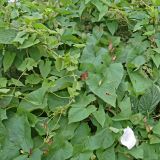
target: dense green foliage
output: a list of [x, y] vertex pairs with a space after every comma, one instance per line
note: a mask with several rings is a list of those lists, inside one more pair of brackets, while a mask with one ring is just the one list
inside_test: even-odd
[[[9, 3], [5, 0], [0, 0], [0, 121], [0, 160], [132, 160], [136, 159], [149, 160], [160, 160], [160, 123], [159, 119], [160, 115], [159, 105], [160, 99], [160, 43], [159, 8], [160, 4], [159, 0], [43, 0], [20, 0], [13, 3]], [[138, 141], [137, 146], [130, 150], [120, 144], [120, 140], [123, 130], [128, 126], [133, 129]]]

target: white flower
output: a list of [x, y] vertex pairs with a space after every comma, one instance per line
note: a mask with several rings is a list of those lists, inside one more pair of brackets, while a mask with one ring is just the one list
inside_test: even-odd
[[136, 144], [137, 141], [133, 131], [130, 127], [128, 127], [123, 130], [124, 131], [123, 135], [122, 135], [120, 140], [122, 145], [126, 146], [129, 150], [133, 148]]

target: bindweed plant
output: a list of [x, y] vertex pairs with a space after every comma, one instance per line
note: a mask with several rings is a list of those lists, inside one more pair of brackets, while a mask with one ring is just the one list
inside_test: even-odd
[[136, 160], [160, 160], [160, 108], [160, 29], [159, 25], [160, 11], [160, 2], [156, 0], [41, 0], [1, 0], [0, 3], [0, 160]]

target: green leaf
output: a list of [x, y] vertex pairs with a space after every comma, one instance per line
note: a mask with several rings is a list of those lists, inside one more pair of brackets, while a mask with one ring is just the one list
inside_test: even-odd
[[84, 108], [92, 102], [96, 100], [96, 97], [92, 94], [86, 95], [86, 93], [82, 94], [84, 95], [79, 95], [79, 98], [78, 96], [76, 100], [78, 101], [75, 103], [71, 105], [76, 108], [76, 107], [80, 107]]
[[128, 160], [128, 157], [123, 153], [118, 153], [118, 155], [117, 157], [119, 157], [116, 159], [121, 160]]
[[91, 150], [96, 150], [102, 148], [100, 149], [105, 149], [110, 147], [114, 142], [114, 138], [111, 132], [106, 128], [104, 129], [103, 129], [95, 134], [95, 135], [88, 138], [88, 141], [86, 141], [86, 149]]
[[[3, 136], [4, 140], [3, 138], [4, 142], [1, 144], [3, 144], [3, 148], [2, 146], [0, 154], [1, 160], [13, 160], [13, 158], [17, 157], [19, 154], [18, 150], [20, 149], [8, 140], [6, 140], [7, 136], [6, 138], [7, 132], [5, 132], [6, 130], [1, 130], [4, 131], [5, 134], [4, 138]], [[3, 129], [1, 126], [0, 127], [2, 129]]]
[[16, 158], [12, 159], [15, 160], [41, 160], [43, 152], [38, 149], [35, 149], [31, 155], [32, 156], [25, 155], [21, 155]]
[[[79, 123], [76, 123], [68, 124], [68, 118], [66, 117], [64, 118], [59, 122], [60, 128], [59, 132], [58, 130], [57, 133], [58, 137], [62, 138], [66, 140], [70, 140], [74, 137], [75, 133], [76, 130], [79, 125]], [[52, 130], [52, 125], [51, 125], [50, 129], [52, 132], [53, 128]], [[54, 122], [57, 123], [57, 121]]]
[[[0, 103], [2, 108], [4, 108], [8, 106], [10, 104], [13, 97], [13, 95], [11, 95], [7, 94], [10, 96], [2, 97], [0, 99]], [[8, 92], [10, 90], [6, 89], [3, 91], [3, 88], [2, 90], [3, 92]]]
[[111, 21], [113, 22], [107, 22], [106, 24], [108, 28], [108, 29], [112, 35], [114, 35], [118, 28], [118, 23], [115, 21]]
[[137, 23], [134, 27], [133, 32], [135, 32], [139, 30], [141, 30], [141, 29], [143, 26], [144, 22], [142, 21], [141, 23], [141, 21]]
[[46, 61], [45, 63], [42, 59], [39, 65], [40, 72], [43, 78], [46, 78], [49, 74], [51, 70], [51, 66], [52, 62], [50, 61]]
[[160, 138], [155, 135], [153, 135], [149, 134], [148, 137], [150, 141], [150, 144], [155, 144], [160, 143]]
[[10, 80], [9, 85], [22, 86], [24, 86], [24, 84], [19, 80], [12, 78], [11, 77], [11, 82]]
[[26, 97], [27, 99], [33, 101], [31, 102], [36, 102], [34, 103], [38, 105], [42, 104], [42, 102], [46, 93], [46, 92], [48, 88], [43, 87], [41, 88], [40, 88], [36, 90], [34, 90], [34, 91], [29, 93]]
[[152, 130], [154, 134], [158, 135], [159, 137], [160, 135], [160, 121], [157, 121], [159, 122], [155, 125], [154, 125]]
[[7, 119], [6, 110], [1, 108], [0, 109], [0, 119], [1, 121]]
[[9, 136], [10, 141], [21, 148], [22, 149], [27, 152], [31, 151], [30, 150], [33, 146], [32, 140], [31, 137], [31, 129], [28, 122], [27, 118], [24, 116], [15, 115], [15, 116], [10, 119], [8, 120], [10, 121], [7, 121], [6, 125]]
[[0, 88], [6, 87], [7, 83], [7, 79], [3, 77], [1, 77], [0, 80]]
[[0, 93], [8, 93], [10, 90], [11, 89], [7, 89], [3, 88], [5, 89], [0, 89]]
[[28, 70], [29, 71], [33, 69], [33, 67], [37, 67], [37, 62], [35, 62], [35, 60], [31, 58], [25, 58], [25, 59], [18, 68], [18, 70], [23, 71]]
[[144, 65], [146, 61], [144, 57], [144, 56], [138, 56], [131, 62], [136, 68], [140, 68], [141, 65], [142, 67], [143, 63]]
[[98, 96], [102, 99], [107, 103], [115, 107], [116, 99], [117, 95], [116, 94], [116, 90], [118, 87], [122, 79], [123, 75], [123, 66], [119, 63], [114, 63], [116, 64], [112, 64], [107, 68], [105, 74], [104, 72], [104, 77], [99, 76], [101, 75], [89, 73], [89, 77], [87, 81], [86, 82], [92, 92]]
[[129, 72], [129, 75], [134, 89], [137, 94], [141, 94], [145, 92], [145, 90], [151, 87], [152, 85], [152, 81], [148, 78], [149, 79], [146, 78], [138, 72], [137, 71], [135, 72]]
[[143, 159], [144, 158], [144, 154], [143, 147], [141, 146], [137, 146], [139, 147], [133, 148], [133, 149], [129, 151], [129, 155], [130, 153], [134, 158], [139, 159]]
[[103, 128], [105, 121], [105, 112], [103, 106], [99, 106], [99, 109], [97, 111], [93, 112], [93, 115], [95, 118]]
[[70, 143], [67, 141], [63, 142], [63, 143], [58, 145], [52, 150], [51, 150], [46, 158], [46, 160], [52, 160], [50, 159], [60, 160], [64, 160], [69, 159], [72, 155], [73, 151], [73, 147], [72, 147], [71, 143]]
[[3, 62], [4, 72], [6, 72], [11, 66], [16, 56], [16, 53], [14, 52], [7, 52], [9, 51], [5, 52]]
[[[100, 12], [99, 15], [98, 21], [99, 21], [104, 17], [107, 12], [108, 8], [109, 7], [101, 2], [102, 1], [97, 0], [93, 0], [91, 1], [93, 5], [95, 5], [99, 12]], [[88, 3], [88, 2], [87, 1], [87, 3]]]
[[115, 152], [113, 147], [109, 148], [105, 150], [98, 150], [96, 153], [98, 157], [99, 160], [107, 160], [105, 159], [112, 160], [116, 160], [116, 157]]
[[57, 93], [58, 95], [58, 96], [53, 94], [49, 94], [48, 97], [48, 106], [51, 111], [55, 111], [58, 107], [66, 106], [69, 102], [69, 98], [60, 98], [63, 97], [68, 97], [68, 94], [65, 92], [61, 92]]
[[36, 149], [34, 150], [33, 151], [33, 152], [29, 158], [26, 160], [41, 160], [42, 158], [43, 153], [40, 149]]
[[16, 30], [12, 29], [8, 29], [0, 28], [0, 43], [3, 44], [12, 44], [13, 41], [16, 36], [17, 32]]
[[160, 2], [157, 0], [152, 0], [152, 3], [157, 6], [160, 6]]
[[59, 71], [60, 71], [64, 69], [64, 59], [61, 57], [57, 57], [55, 64], [55, 66], [58, 72]]
[[129, 97], [125, 97], [120, 103], [119, 101], [119, 107], [121, 110], [121, 112], [115, 116], [113, 118], [114, 121], [118, 121], [131, 119], [130, 118], [131, 114], [132, 116], [131, 105], [130, 98]]
[[86, 137], [90, 135], [90, 128], [87, 123], [83, 122], [81, 122], [77, 128], [74, 134], [74, 136], [71, 141], [73, 142], [71, 143], [75, 146], [80, 145], [78, 144], [83, 144], [86, 139]]
[[40, 88], [32, 92], [31, 92], [25, 96], [24, 100], [21, 101], [19, 105], [19, 107], [21, 107], [29, 111], [31, 111], [37, 109], [44, 109], [47, 105], [47, 100], [45, 96], [46, 93], [48, 88], [44, 87]]
[[23, 44], [19, 46], [19, 49], [25, 49], [30, 47], [39, 43], [40, 41], [41, 40], [37, 39], [36, 38], [37, 35], [36, 34], [32, 34], [27, 40], [25, 40]]
[[142, 144], [144, 152], [144, 156], [143, 159], [148, 160], [149, 160], [153, 159], [158, 160], [158, 154], [155, 152], [157, 152], [155, 146], [156, 145], [151, 145], [148, 143], [144, 143]]
[[91, 94], [86, 96], [85, 93], [78, 101], [78, 102], [72, 105], [70, 109], [68, 114], [69, 122], [70, 123], [77, 122], [82, 120], [86, 118], [92, 113], [96, 111], [96, 110], [95, 106], [91, 105], [90, 104], [87, 108], [87, 105], [91, 103], [91, 102], [95, 100], [95, 97], [92, 95]]
[[160, 54], [154, 54], [156, 55], [152, 56], [152, 59], [158, 69], [160, 65]]
[[116, 95], [115, 91], [114, 82], [112, 82], [108, 83], [107, 80], [103, 80], [103, 81], [101, 84], [102, 79], [99, 75], [95, 74], [91, 74], [90, 72], [89, 77], [89, 78], [86, 82], [89, 87], [91, 91], [107, 103], [115, 107], [116, 99], [117, 96]]
[[118, 88], [119, 84], [120, 84], [123, 77], [124, 71], [123, 67], [121, 63], [112, 63], [114, 64], [110, 64], [110, 65], [107, 69], [106, 67], [106, 72], [104, 74], [105, 78], [106, 76], [106, 81], [109, 83], [113, 83], [116, 90]]
[[91, 157], [93, 153], [89, 151], [84, 151], [86, 152], [83, 152], [77, 155], [70, 159], [73, 160], [89, 160]]
[[20, 42], [18, 43], [23, 44], [25, 40], [27, 40], [29, 36], [30, 35], [25, 32], [27, 31], [21, 31], [20, 33], [19, 31], [15, 38], [13, 42]]
[[[95, 46], [97, 42], [101, 36], [101, 35], [96, 35], [98, 36], [93, 36], [89, 39], [87, 44], [83, 51], [82, 55], [80, 59], [80, 61], [83, 65], [83, 63], [87, 64], [86, 63], [96, 67], [96, 68], [101, 66], [101, 63], [104, 62], [105, 62], [103, 57], [106, 56], [107, 56], [108, 60], [109, 58], [110, 57], [106, 55], [109, 55], [107, 54], [107, 50], [103, 48], [98, 48]], [[98, 34], [99, 32], [97, 28], [96, 27], [95, 32]]]
[[69, 122], [70, 123], [81, 121], [88, 117], [91, 113], [95, 112], [96, 110], [95, 106], [91, 105], [86, 108], [78, 107], [72, 107], [69, 111], [69, 116], [68, 114]]
[[[137, 160], [160, 160], [160, 126], [159, 122], [160, 86], [160, 34], [159, 15], [160, 11], [159, 0], [153, 0], [149, 1], [145, 0], [63, 0], [18, 0], [13, 3], [6, 0], [1, 0], [0, 3], [0, 160]], [[128, 126], [133, 127], [138, 143], [136, 146], [130, 150], [120, 144], [120, 140], [123, 130]]]
[[160, 92], [159, 88], [155, 85], [154, 84], [151, 88], [146, 91], [144, 95], [140, 98], [139, 103], [139, 111], [142, 113], [146, 114], [150, 113], [154, 110], [156, 106], [160, 101]]
[[91, 0], [85, 0], [85, 4], [89, 3]]
[[21, 155], [17, 157], [12, 160], [27, 160], [28, 158], [28, 156], [26, 155]]
[[138, 114], [135, 114], [130, 117], [130, 121], [135, 125], [139, 125], [137, 124], [141, 123], [141, 121], [142, 121], [144, 117], [141, 113], [136, 113]]
[[25, 84], [30, 84], [34, 85], [39, 83], [41, 80], [40, 76], [37, 74], [38, 75], [34, 74], [30, 74], [32, 75], [29, 75], [26, 77]]
[[62, 90], [70, 86], [72, 86], [74, 80], [73, 77], [67, 77], [63, 76], [65, 77], [60, 78], [55, 81], [55, 85], [51, 88], [51, 92], [55, 92], [61, 90]]

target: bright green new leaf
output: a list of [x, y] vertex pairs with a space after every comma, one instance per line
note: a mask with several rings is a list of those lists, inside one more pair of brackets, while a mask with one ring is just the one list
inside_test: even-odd
[[64, 59], [61, 57], [57, 57], [56, 61], [55, 62], [55, 66], [58, 72], [59, 71], [60, 71], [64, 69]]
[[3, 89], [0, 89], [0, 93], [7, 93], [11, 90], [9, 89], [4, 88], [5, 89], [1, 88]]
[[1, 77], [0, 80], [0, 88], [6, 87], [7, 81], [7, 79], [3, 77]]
[[157, 6], [160, 6], [160, 2], [157, 0], [152, 0], [152, 3]]

